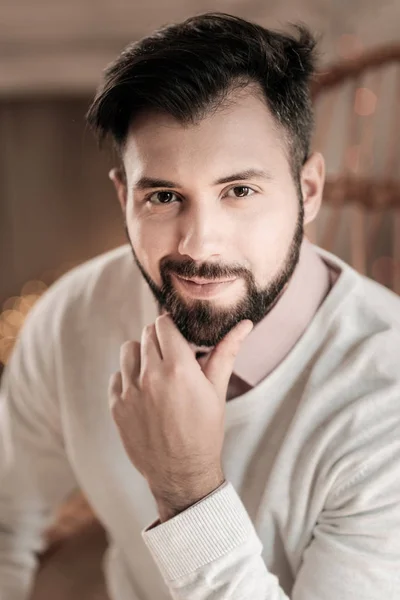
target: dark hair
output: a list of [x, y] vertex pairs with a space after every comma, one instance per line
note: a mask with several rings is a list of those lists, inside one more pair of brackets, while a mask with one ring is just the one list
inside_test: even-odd
[[309, 91], [310, 78], [313, 74], [315, 39], [304, 26], [295, 25], [296, 36], [272, 31], [238, 17], [222, 13], [207, 13], [187, 19], [181, 23], [166, 26], [137, 42], [130, 44], [106, 70], [104, 80], [86, 115], [88, 124], [95, 132], [100, 142], [110, 133], [118, 150], [123, 148], [131, 121], [137, 112], [146, 109], [157, 109], [168, 113], [184, 124], [195, 123], [223, 105], [231, 91], [256, 83], [272, 114], [283, 129], [289, 149], [292, 170], [297, 176], [302, 165], [308, 157], [313, 126], [313, 114]]

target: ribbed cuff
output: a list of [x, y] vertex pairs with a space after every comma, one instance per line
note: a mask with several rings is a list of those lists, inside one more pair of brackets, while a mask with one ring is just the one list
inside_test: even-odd
[[203, 566], [223, 556], [243, 544], [251, 540], [262, 549], [262, 545], [258, 537], [248, 514], [232, 484], [228, 482], [217, 491], [171, 519], [151, 529], [147, 528], [142, 531], [142, 536], [161, 572], [166, 582], [188, 575]]

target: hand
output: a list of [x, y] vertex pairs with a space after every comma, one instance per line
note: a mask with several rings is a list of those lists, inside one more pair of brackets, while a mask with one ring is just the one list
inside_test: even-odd
[[127, 454], [133, 464], [146, 479], [165, 520], [190, 506], [210, 493], [222, 484], [224, 479], [221, 463], [221, 456], [224, 434], [224, 422], [226, 394], [235, 359], [241, 344], [253, 327], [251, 321], [243, 321], [230, 331], [213, 350], [202, 370], [186, 340], [175, 326], [169, 314], [164, 314], [143, 330], [141, 342], [130, 341], [122, 344], [120, 356], [120, 371], [111, 377], [109, 388], [110, 407]]

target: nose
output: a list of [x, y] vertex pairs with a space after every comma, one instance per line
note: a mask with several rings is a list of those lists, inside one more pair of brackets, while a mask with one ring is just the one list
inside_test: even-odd
[[211, 207], [205, 207], [203, 206], [194, 208], [182, 216], [179, 231], [179, 243], [178, 250], [180, 254], [189, 256], [196, 261], [205, 261], [212, 256], [216, 256], [224, 254], [224, 245], [226, 253], [226, 243], [227, 227], [220, 213]]

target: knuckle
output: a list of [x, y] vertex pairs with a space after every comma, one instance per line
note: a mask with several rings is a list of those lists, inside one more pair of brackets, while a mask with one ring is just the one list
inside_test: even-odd
[[173, 363], [168, 367], [167, 374], [168, 377], [173, 379], [182, 377], [184, 373], [184, 368], [181, 362], [177, 362]]
[[150, 387], [151, 384], [153, 380], [153, 376], [150, 370], [148, 369], [144, 369], [141, 374], [140, 377], [140, 383], [141, 387]]
[[112, 413], [114, 415], [118, 414], [120, 405], [120, 398], [114, 394], [112, 392], [109, 396], [109, 406]]
[[130, 357], [134, 352], [137, 342], [129, 340], [129, 341], [124, 342], [121, 346], [120, 351], [120, 355], [121, 359], [123, 359], [127, 357]]
[[108, 391], [109, 395], [113, 395], [117, 393], [119, 387], [120, 379], [120, 374], [119, 372], [115, 372], [110, 376], [108, 384]]
[[155, 330], [155, 325], [153, 324], [148, 324], [144, 329], [144, 334], [147, 336], [152, 334], [153, 330]]

